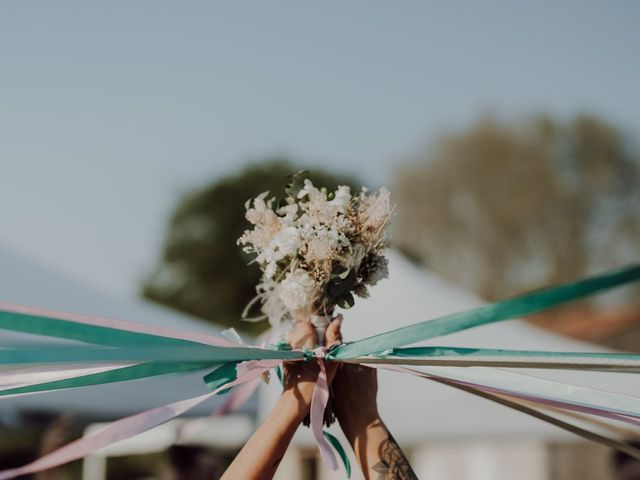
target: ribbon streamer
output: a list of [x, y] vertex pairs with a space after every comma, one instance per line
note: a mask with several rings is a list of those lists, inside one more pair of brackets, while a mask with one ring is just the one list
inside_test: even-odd
[[84, 315], [30, 307], [3, 302], [0, 302], [0, 329], [79, 341], [101, 345], [107, 345], [120, 347], [126, 345], [139, 345], [152, 341], [156, 344], [177, 344], [187, 345], [200, 344], [220, 346], [238, 346], [232, 342], [215, 336], [196, 333], [154, 325], [150, 325], [96, 316]]
[[328, 358], [338, 360], [368, 355], [465, 330], [479, 326], [528, 315], [621, 285], [640, 279], [640, 265], [636, 265], [575, 282], [548, 288], [484, 306], [464, 312], [450, 315], [404, 327], [354, 342], [341, 345], [330, 354]]
[[247, 346], [235, 347], [227, 347], [196, 345], [185, 346], [181, 345], [131, 345], [123, 348], [94, 346], [75, 346], [41, 345], [24, 345], [7, 348], [0, 348], [0, 365], [21, 364], [59, 363], [122, 362], [144, 362], [153, 361], [192, 362], [213, 364], [234, 361], [273, 359], [289, 359], [302, 358], [302, 353], [291, 351], [279, 351]]
[[62, 378], [42, 383], [38, 382], [0, 390], [0, 396], [14, 396], [35, 393], [42, 393], [50, 391], [119, 382], [127, 381], [167, 374], [194, 371], [209, 367], [209, 364], [203, 364], [172, 362], [163, 363], [159, 362], [151, 362], [137, 365], [112, 367], [97, 367], [92, 370], [88, 368], [89, 373], [83, 372], [83, 374], [70, 377], [63, 371]]
[[434, 366], [454, 366], [458, 367], [475, 366], [487, 366], [517, 368], [559, 369], [567, 370], [600, 371], [635, 373], [640, 373], [640, 355], [619, 353], [550, 352], [544, 351], [492, 349], [429, 346], [427, 347], [401, 348], [394, 349], [370, 356], [342, 359], [348, 363], [374, 363]]
[[[640, 426], [640, 398], [561, 383], [488, 367], [498, 366], [611, 371], [639, 373], [640, 356], [627, 354], [527, 351], [446, 347], [401, 347], [474, 327], [523, 316], [640, 279], [640, 264], [582, 280], [545, 289], [471, 310], [423, 322], [357, 341], [311, 352], [247, 346], [236, 335], [230, 339], [106, 318], [49, 311], [0, 302], [0, 329], [84, 343], [67, 345], [24, 345], [0, 349], [0, 396], [12, 396], [130, 380], [168, 374], [216, 368], [203, 378], [212, 391], [202, 396], [176, 402], [116, 421], [101, 431], [73, 442], [23, 467], [0, 472], [0, 480], [51, 468], [82, 457], [110, 444], [149, 429], [185, 412], [214, 395], [238, 386], [217, 413], [221, 414], [236, 408], [251, 395], [263, 374], [274, 368], [279, 372], [283, 361], [318, 361], [320, 369], [311, 404], [312, 429], [324, 461], [332, 469], [338, 468], [331, 444], [345, 462], [346, 455], [336, 439], [322, 429], [322, 417], [329, 397], [325, 361], [340, 361], [358, 363], [414, 374], [479, 395], [553, 424], [584, 437], [638, 457], [638, 450], [627, 444], [590, 432], [548, 415], [539, 410], [558, 409], [565, 414], [591, 415]], [[425, 366], [423, 371], [404, 368], [401, 364]], [[344, 465], [349, 472], [348, 459]]]
[[[411, 373], [425, 378], [446, 380], [461, 385], [515, 398], [532, 401], [537, 403], [573, 411], [587, 413], [639, 426], [640, 422], [640, 413], [623, 414], [616, 411], [616, 407], [610, 404], [639, 401], [639, 398], [619, 394], [554, 382], [533, 377], [524, 376], [532, 381], [525, 393], [512, 387], [513, 382], [503, 382], [502, 387], [486, 381], [486, 375], [473, 379], [473, 374], [469, 377], [462, 378], [444, 367], [439, 373], [429, 369], [425, 371], [411, 369], [394, 365], [379, 365], [371, 364], [370, 367], [387, 369], [404, 373]], [[556, 396], [535, 393], [536, 385], [548, 388], [551, 383], [551, 389], [556, 389]], [[600, 404], [596, 400], [592, 403], [584, 402], [584, 397], [589, 399], [589, 394], [593, 395], [594, 399], [600, 398]], [[574, 389], [582, 390], [578, 393], [578, 400], [574, 399], [571, 390]], [[564, 393], [557, 387], [565, 387], [566, 391]], [[496, 373], [511, 373], [497, 371]], [[517, 376], [523, 376], [519, 374], [512, 374]], [[521, 383], [524, 379], [518, 379]]]
[[338, 466], [337, 461], [330, 446], [325, 437], [322, 426], [324, 414], [329, 398], [329, 392], [327, 374], [324, 362], [324, 358], [325, 348], [319, 347], [315, 352], [320, 370], [319, 371], [316, 384], [313, 391], [310, 413], [310, 420], [312, 432], [320, 451], [323, 461], [329, 470], [333, 471], [337, 470]]
[[19, 476], [53, 468], [78, 459], [95, 452], [118, 441], [126, 439], [155, 427], [172, 419], [188, 411], [221, 391], [254, 379], [262, 373], [260, 368], [256, 368], [241, 375], [236, 379], [221, 386], [212, 392], [189, 399], [176, 402], [156, 408], [113, 422], [102, 430], [91, 435], [80, 438], [44, 456], [25, 466], [0, 472], [0, 480], [10, 479]]
[[[528, 407], [526, 402], [519, 398], [513, 398], [508, 394], [497, 394], [491, 389], [487, 389], [478, 385], [473, 386], [443, 377], [433, 376], [417, 370], [397, 366], [369, 365], [369, 367], [379, 369], [384, 369], [420, 377], [458, 389], [476, 395], [503, 405], [534, 417], [589, 440], [599, 443], [623, 452], [635, 458], [640, 459], [640, 449], [630, 444], [613, 439], [594, 433], [545, 414], [541, 412], [537, 409]], [[534, 397], [530, 397], [529, 402], [540, 408], [541, 406]], [[567, 414], [560, 408], [563, 414]]]

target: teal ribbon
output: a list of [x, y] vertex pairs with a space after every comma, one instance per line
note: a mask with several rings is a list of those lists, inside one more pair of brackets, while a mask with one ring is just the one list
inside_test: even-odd
[[19, 387], [0, 390], [0, 396], [31, 393], [65, 389], [113, 383], [145, 378], [175, 373], [182, 373], [210, 368], [210, 364], [187, 363], [177, 362], [150, 362], [137, 365], [123, 367], [98, 373], [83, 375], [71, 378], [51, 381]]
[[528, 350], [520, 350], [477, 348], [449, 347], [435, 346], [426, 346], [422, 347], [398, 348], [375, 355], [378, 358], [436, 357], [513, 357], [536, 358], [556, 358], [560, 359], [569, 358], [607, 359], [618, 360], [629, 360], [640, 361], [640, 355], [636, 354], [601, 352], [567, 352]]
[[350, 478], [351, 472], [351, 465], [348, 457], [345, 450], [338, 439], [330, 433], [323, 429], [323, 435], [336, 451], [340, 457], [343, 464], [345, 468], [347, 474], [347, 478]]
[[471, 328], [528, 315], [590, 295], [632, 282], [640, 279], [640, 264], [574, 282], [544, 289], [467, 311], [446, 316], [400, 328], [351, 343], [342, 344], [330, 352], [327, 358], [336, 360], [360, 357], [450, 334]]
[[420, 369], [421, 372], [438, 377], [471, 385], [493, 388], [517, 394], [529, 395], [553, 401], [566, 402], [588, 408], [594, 407], [618, 414], [636, 418], [640, 418], [640, 398], [633, 396], [577, 385], [573, 385], [514, 372], [508, 370], [482, 367], [461, 368], [455, 367], [426, 367]]
[[472, 348], [429, 346], [427, 347], [399, 348], [372, 355], [342, 360], [349, 363], [392, 364], [428, 366], [444, 366], [459, 367], [490, 366], [507, 368], [566, 369], [588, 371], [594, 371], [628, 373], [640, 373], [640, 355], [621, 353], [581, 352], [566, 352]]
[[132, 346], [140, 347], [146, 345], [150, 346], [167, 345], [197, 346], [202, 344], [186, 340], [166, 337], [138, 332], [133, 332], [102, 326], [89, 325], [60, 319], [37, 315], [14, 312], [0, 311], [0, 329], [79, 341], [99, 345], [104, 345], [117, 347]]
[[233, 361], [272, 359], [286, 359], [290, 360], [300, 358], [305, 354], [297, 351], [280, 351], [249, 347], [224, 347], [210, 346], [196, 343], [192, 345], [156, 345], [152, 343], [156, 340], [150, 340], [151, 345], [146, 343], [140, 344], [134, 343], [122, 348], [97, 346], [25, 345], [6, 348], [0, 348], [0, 365], [18, 364], [114, 362], [155, 361], [161, 362], [174, 361], [187, 362], [208, 363], [212, 364]]
[[[177, 339], [101, 326], [89, 325], [38, 315], [1, 311], [0, 316], [0, 329], [87, 342], [99, 346], [25, 346], [0, 349], [0, 365], [19, 364], [79, 362], [142, 362], [141, 364], [90, 375], [4, 390], [0, 396], [107, 383], [200, 369], [248, 360], [275, 359], [292, 360], [312, 357], [312, 352], [291, 351], [284, 348], [272, 349], [211, 346], [188, 340]], [[427, 347], [404, 349], [398, 347], [478, 326], [526, 315], [640, 279], [640, 266], [636, 265], [564, 285], [552, 287], [468, 311], [447, 316], [405, 327], [348, 344], [341, 345], [328, 352], [327, 358], [337, 360], [353, 358], [390, 350], [394, 357], [447, 355], [468, 356], [505, 356], [514, 355], [534, 357], [544, 356], [596, 358], [624, 358], [637, 360], [638, 356], [626, 354], [522, 351], [482, 349], [466, 349], [451, 347]]]
[[[90, 347], [78, 346], [26, 346], [0, 349], [0, 364], [48, 363], [106, 361], [179, 362], [207, 363], [211, 365], [250, 360], [273, 359], [293, 360], [302, 358], [311, 359], [313, 352], [287, 350], [283, 348], [273, 349], [210, 346], [197, 342], [117, 329], [109, 327], [89, 325], [38, 315], [0, 311], [0, 329], [80, 341], [100, 345]], [[530, 314], [589, 295], [640, 279], [640, 266], [636, 265], [572, 283], [552, 287], [464, 312], [450, 315], [394, 330], [358, 341], [341, 345], [328, 352], [327, 359], [340, 360], [373, 354], [400, 347], [421, 341], [475, 327]], [[510, 354], [514, 352], [486, 351], [482, 354]], [[435, 350], [423, 350], [421, 354], [435, 354]], [[470, 353], [459, 349], [456, 354], [461, 355]]]
[[[237, 366], [239, 362], [228, 362], [206, 375], [203, 379], [208, 388], [213, 391], [226, 384], [236, 380], [237, 378]], [[229, 392], [230, 388], [218, 392], [218, 394], [224, 394]]]

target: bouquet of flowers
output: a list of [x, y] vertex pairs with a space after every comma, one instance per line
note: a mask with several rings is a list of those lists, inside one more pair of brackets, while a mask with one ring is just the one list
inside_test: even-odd
[[237, 240], [246, 253], [253, 254], [263, 274], [257, 289], [257, 295], [245, 310], [244, 318], [256, 302], [260, 301], [263, 315], [248, 320], [268, 319], [274, 331], [301, 320], [311, 320], [317, 330], [319, 340], [333, 314], [334, 307], [349, 308], [354, 305], [354, 294], [365, 299], [368, 295], [368, 287], [387, 277], [388, 265], [384, 252], [389, 240], [389, 227], [392, 211], [389, 192], [383, 188], [376, 192], [368, 192], [366, 188], [352, 194], [350, 186], [340, 186], [333, 192], [317, 187], [300, 171], [285, 189], [286, 195], [279, 203], [267, 191], [246, 203], [246, 218], [253, 226]]

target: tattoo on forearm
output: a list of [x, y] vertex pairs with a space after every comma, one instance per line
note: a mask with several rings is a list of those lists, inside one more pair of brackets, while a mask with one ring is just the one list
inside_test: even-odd
[[373, 466], [372, 469], [379, 474], [378, 480], [418, 480], [407, 459], [394, 438], [389, 434], [387, 439], [380, 445], [380, 453], [381, 461]]

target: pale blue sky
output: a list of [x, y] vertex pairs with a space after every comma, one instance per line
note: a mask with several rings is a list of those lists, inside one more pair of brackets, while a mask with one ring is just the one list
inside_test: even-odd
[[132, 295], [144, 271], [156, 257], [168, 213], [180, 192], [262, 156], [280, 153], [356, 174], [371, 184], [388, 183], [395, 166], [415, 153], [440, 132], [463, 127], [487, 111], [510, 118], [546, 111], [565, 118], [579, 111], [596, 112], [626, 129], [632, 137], [640, 136], [640, 1], [398, 1], [141, 1], [45, 1], [15, 0], [0, 2], [0, 243], [117, 295]]

